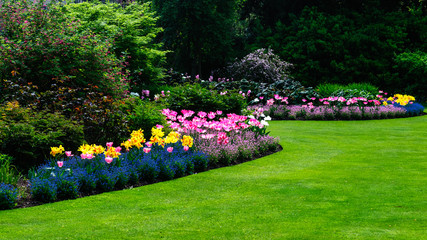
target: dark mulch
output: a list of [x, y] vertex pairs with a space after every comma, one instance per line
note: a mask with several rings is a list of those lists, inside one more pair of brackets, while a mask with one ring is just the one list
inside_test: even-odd
[[[43, 202], [34, 201], [31, 197], [31, 194], [29, 184], [29, 180], [25, 179], [22, 179], [18, 181], [17, 185], [20, 190], [23, 194], [20, 194], [23, 196], [18, 199], [16, 208], [24, 208], [36, 206], [44, 204]], [[254, 160], [259, 158], [264, 157], [283, 150], [282, 146], [278, 145], [280, 146], [274, 151], [268, 151], [258, 155], [254, 156], [250, 159], [245, 160], [241, 161], [236, 161], [229, 165], [217, 165], [208, 167], [207, 171], [218, 168], [223, 167], [235, 165]], [[160, 182], [160, 180], [154, 182], [148, 183], [150, 182], [140, 182], [136, 184], [126, 186], [125, 189], [129, 189]], [[94, 195], [102, 193], [102, 191], [94, 191], [90, 194], [79, 194], [78, 198]], [[116, 190], [122, 190], [121, 188]]]

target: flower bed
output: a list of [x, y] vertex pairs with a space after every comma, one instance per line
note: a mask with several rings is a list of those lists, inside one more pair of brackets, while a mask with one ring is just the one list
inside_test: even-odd
[[117, 189], [122, 189], [129, 185], [140, 183], [148, 183], [160, 180], [167, 180], [205, 170], [207, 166], [207, 158], [204, 153], [192, 149], [193, 141], [190, 136], [182, 136], [172, 131], [165, 137], [161, 128], [153, 127], [152, 136], [147, 143], [141, 130], [132, 132], [131, 138], [121, 144], [127, 151], [122, 154], [121, 147], [114, 147], [112, 142], [106, 144], [106, 148], [99, 145], [83, 145], [78, 149], [82, 154], [75, 156], [61, 147], [52, 147], [51, 154], [53, 158], [30, 174], [31, 193], [34, 200], [42, 202], [51, 202], [57, 200], [71, 199], [76, 198], [80, 195], [87, 195], [99, 192], [111, 191]]
[[[162, 111], [169, 121], [170, 126], [173, 130], [166, 135], [163, 126], [159, 125], [152, 128], [150, 140], [146, 141], [142, 130], [133, 131], [130, 138], [116, 147], [109, 141], [105, 146], [84, 144], [77, 150], [81, 153], [75, 155], [70, 151], [66, 151], [62, 146], [56, 147], [51, 147], [51, 158], [44, 164], [29, 172], [29, 181], [30, 197], [26, 201], [36, 201], [28, 205], [34, 205], [45, 202], [77, 198], [83, 196], [121, 189], [132, 186], [138, 186], [159, 181], [168, 180], [222, 166], [243, 162], [280, 150], [277, 138], [270, 137], [266, 131], [267, 122], [268, 118], [260, 121], [254, 118], [232, 114], [222, 117], [222, 111], [206, 113], [200, 112], [193, 117], [194, 111], [182, 110], [183, 114], [179, 115], [173, 111], [166, 109]], [[3, 204], [5, 209], [14, 207], [19, 199], [16, 189], [11, 186], [2, 186], [2, 191], [7, 193], [0, 196], [0, 202], [7, 199], [8, 205]]]
[[279, 149], [278, 139], [267, 135], [266, 129], [269, 118], [265, 118], [260, 121], [254, 117], [250, 117], [233, 114], [227, 114], [227, 117], [223, 116], [221, 111], [207, 113], [202, 111], [196, 114], [192, 111], [182, 110], [179, 116], [177, 112], [164, 108], [163, 113], [166, 117], [172, 129], [176, 130], [177, 132], [189, 134], [194, 138], [196, 149], [208, 155], [211, 165], [227, 165], [248, 160], [269, 151], [273, 152]]
[[395, 118], [422, 115], [424, 108], [421, 104], [414, 102], [416, 100], [411, 96], [397, 94], [384, 100], [380, 94], [377, 96], [379, 100], [374, 99], [369, 100], [362, 97], [346, 99], [342, 97], [333, 97], [317, 99], [312, 97], [310, 100], [303, 99], [303, 105], [286, 105], [286, 99], [277, 95], [273, 98], [267, 101], [267, 105], [256, 105], [248, 107], [248, 110], [253, 112], [254, 115], [258, 116], [262, 114], [269, 115], [275, 119], [298, 120], [362, 120]]

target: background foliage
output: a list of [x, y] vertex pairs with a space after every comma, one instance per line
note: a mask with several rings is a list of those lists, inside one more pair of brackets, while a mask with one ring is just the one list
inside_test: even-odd
[[67, 17], [79, 20], [81, 30], [89, 29], [96, 34], [110, 38], [114, 40], [113, 51], [117, 58], [126, 57], [126, 67], [129, 71], [131, 75], [131, 88], [136, 91], [142, 90], [144, 85], [149, 85], [154, 83], [163, 77], [163, 70], [162, 65], [165, 61], [165, 51], [160, 50], [162, 44], [154, 42], [155, 37], [163, 30], [156, 24], [158, 17], [154, 16], [154, 12], [150, 2], [142, 3], [133, 2], [124, 6], [117, 3], [110, 2], [105, 4], [98, 1], [92, 1], [79, 4], [69, 4], [65, 5], [66, 13]]

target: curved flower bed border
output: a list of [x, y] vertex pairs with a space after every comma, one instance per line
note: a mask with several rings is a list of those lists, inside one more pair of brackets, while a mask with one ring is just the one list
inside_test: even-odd
[[[82, 154], [75, 155], [61, 147], [51, 147], [52, 158], [29, 174], [29, 181], [19, 183], [27, 192], [26, 198], [16, 196], [18, 191], [12, 186], [2, 186], [0, 190], [9, 204], [2, 204], [0, 195], [0, 206], [5, 205], [5, 208], [19, 208], [39, 205], [43, 203], [77, 198], [115, 190], [140, 186], [181, 177], [215, 168], [237, 164], [268, 155], [281, 150], [278, 138], [269, 137], [264, 128], [269, 124], [265, 120], [259, 121], [253, 118], [231, 114], [226, 117], [219, 117], [223, 113], [219, 111], [215, 114], [220, 121], [214, 121], [213, 113], [206, 114], [201, 112], [191, 121], [188, 129], [180, 128], [180, 132], [171, 131], [166, 137], [161, 125], [153, 126], [151, 138], [146, 142], [142, 130], [135, 131], [131, 134], [131, 138], [121, 144], [126, 150], [119, 147], [114, 147], [112, 142], [106, 143], [106, 147], [99, 145], [92, 145], [84, 144], [78, 149]], [[190, 117], [194, 112], [184, 110], [185, 118]], [[177, 112], [169, 111], [172, 115], [176, 116]]]
[[363, 120], [384, 119], [399, 118], [423, 115], [422, 111], [417, 114], [412, 114], [402, 107], [397, 107], [392, 105], [384, 106], [363, 107], [353, 106], [350, 107], [346, 106], [341, 108], [334, 106], [318, 106], [309, 108], [309, 107], [298, 105], [289, 106], [283, 105], [259, 106], [252, 106], [248, 109], [259, 115], [264, 114], [270, 116], [276, 120]]

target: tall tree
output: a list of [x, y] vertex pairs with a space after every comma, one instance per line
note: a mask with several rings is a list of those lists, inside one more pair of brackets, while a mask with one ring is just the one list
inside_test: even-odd
[[233, 0], [153, 0], [154, 6], [160, 16], [160, 23], [164, 30], [162, 40], [166, 48], [171, 51], [169, 58], [172, 66], [181, 71], [190, 72], [193, 76], [197, 74], [206, 73], [224, 63], [230, 55], [234, 30], [233, 25], [237, 16], [237, 1]]

